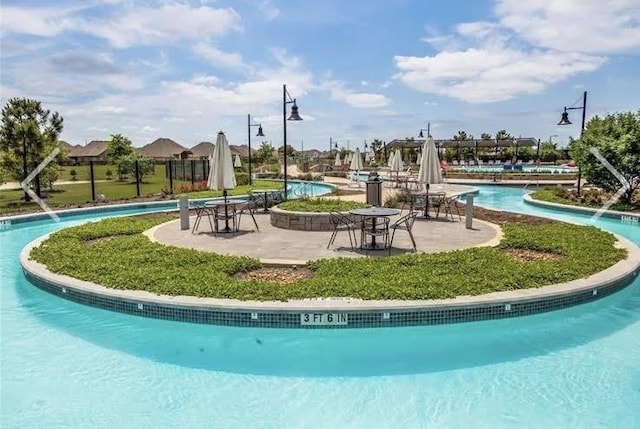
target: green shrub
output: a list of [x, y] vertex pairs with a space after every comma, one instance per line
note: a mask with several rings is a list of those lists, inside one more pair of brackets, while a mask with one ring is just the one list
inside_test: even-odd
[[300, 212], [325, 212], [327, 213], [331, 211], [346, 212], [354, 209], [367, 207], [366, 203], [345, 200], [322, 198], [310, 198], [289, 200], [278, 205], [278, 208], [284, 210]]
[[239, 186], [248, 185], [249, 181], [249, 177], [248, 173], [242, 172], [239, 172], [235, 173], [236, 182], [237, 186]]
[[71, 180], [74, 181], [78, 180], [77, 179], [77, 171], [74, 169], [70, 169], [69, 174], [71, 176]]

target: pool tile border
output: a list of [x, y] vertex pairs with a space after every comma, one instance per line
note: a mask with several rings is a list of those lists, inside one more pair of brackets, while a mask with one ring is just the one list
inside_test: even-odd
[[[45, 240], [46, 235], [32, 242], [23, 249], [20, 255], [20, 261], [27, 280], [42, 290], [71, 301], [98, 308], [137, 316], [192, 323], [242, 327], [322, 329], [398, 327], [457, 323], [526, 316], [565, 308], [593, 301], [610, 295], [629, 285], [640, 273], [640, 249], [628, 240], [618, 236], [619, 244], [628, 250], [628, 257], [608, 269], [584, 279], [533, 289], [528, 289], [449, 299], [425, 301], [368, 301], [345, 298], [327, 299], [314, 299], [284, 302], [265, 302], [157, 295], [142, 291], [111, 289], [92, 283], [53, 273], [47, 270], [45, 266], [30, 259], [31, 250]], [[303, 314], [330, 314], [346, 314], [348, 323], [340, 325], [302, 325], [301, 320]]]

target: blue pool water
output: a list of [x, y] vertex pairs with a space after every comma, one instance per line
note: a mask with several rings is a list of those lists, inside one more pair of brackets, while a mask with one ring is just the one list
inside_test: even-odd
[[[42, 234], [90, 219], [97, 219], [97, 214], [62, 219], [59, 224], [43, 221], [20, 224], [0, 231], [1, 255], [0, 261], [1, 397], [2, 428], [95, 427], [145, 428], [170, 427], [332, 427], [378, 428], [417, 427], [604, 427], [629, 428], [640, 426], [640, 282], [602, 300], [566, 310], [528, 317], [442, 326], [353, 330], [288, 330], [233, 328], [195, 325], [139, 318], [81, 306], [47, 294], [25, 282], [16, 258], [23, 245]], [[511, 188], [482, 186], [476, 201], [483, 205], [589, 222], [589, 218], [533, 208], [521, 202], [522, 190]], [[640, 243], [640, 227], [602, 218], [596, 224]]]

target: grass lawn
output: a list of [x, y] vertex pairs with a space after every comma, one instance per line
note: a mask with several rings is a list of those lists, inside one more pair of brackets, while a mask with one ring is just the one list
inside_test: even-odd
[[[59, 208], [84, 205], [91, 202], [91, 183], [73, 183], [54, 186], [54, 191], [43, 189], [45, 196], [45, 201], [51, 208]], [[135, 182], [120, 182], [116, 180], [105, 180], [97, 173], [95, 187], [96, 195], [104, 194], [107, 201], [127, 200], [136, 198], [136, 187]], [[23, 190], [2, 190], [0, 194], [0, 215], [7, 215], [40, 210], [39, 206], [33, 202], [23, 203]], [[157, 165], [155, 174], [144, 177], [145, 182], [140, 185], [140, 197], [148, 197], [161, 194], [162, 190], [169, 190], [169, 182], [164, 173], [164, 165]], [[189, 198], [208, 198], [222, 195], [222, 191], [205, 190], [197, 192], [188, 192]], [[256, 180], [252, 188], [280, 188], [283, 184], [276, 182]], [[173, 181], [174, 195], [178, 195], [181, 187], [190, 188], [191, 182]], [[238, 195], [247, 194], [251, 188], [247, 186], [240, 186], [232, 190], [228, 190], [230, 195]], [[106, 171], [107, 166], [95, 166], [96, 171]], [[78, 180], [84, 180], [78, 169]], [[86, 170], [88, 176], [88, 165]]]
[[[314, 275], [310, 278], [297, 280], [286, 285], [262, 280], [242, 280], [235, 275], [261, 268], [260, 260], [248, 257], [224, 255], [168, 246], [152, 242], [141, 233], [150, 227], [175, 218], [169, 215], [147, 215], [124, 218], [113, 218], [64, 229], [51, 235], [42, 245], [32, 251], [31, 257], [47, 266], [50, 271], [118, 289], [137, 289], [159, 294], [255, 300], [281, 300], [324, 297], [351, 297], [369, 300], [399, 299], [403, 300], [449, 298], [462, 295], [478, 295], [492, 292], [532, 288], [582, 278], [608, 268], [626, 256], [626, 250], [615, 248], [615, 236], [594, 227], [552, 222], [540, 225], [506, 223], [502, 225], [504, 238], [498, 247], [482, 247], [435, 254], [420, 253], [377, 258], [336, 258], [316, 260], [308, 264]], [[517, 253], [538, 254], [544, 257], [530, 259], [514, 257]]]

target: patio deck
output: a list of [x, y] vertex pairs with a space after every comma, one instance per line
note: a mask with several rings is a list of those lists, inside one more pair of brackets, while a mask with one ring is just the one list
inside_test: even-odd
[[[333, 246], [326, 249], [332, 231], [300, 231], [277, 228], [270, 224], [270, 214], [256, 213], [255, 216], [261, 232], [253, 232], [254, 226], [250, 216], [243, 215], [240, 232], [213, 235], [206, 220], [201, 221], [199, 230], [192, 234], [190, 230], [180, 230], [180, 221], [176, 220], [158, 226], [145, 233], [150, 239], [167, 245], [232, 255], [242, 255], [258, 258], [268, 264], [304, 264], [308, 261], [321, 258], [344, 257], [351, 258], [366, 257], [367, 253], [358, 248], [354, 251], [350, 247], [348, 233], [340, 231]], [[474, 229], [465, 229], [465, 220], [445, 221], [442, 217], [438, 220], [417, 219], [414, 225], [413, 232], [417, 245], [418, 252], [436, 253], [477, 246], [496, 245], [502, 235], [498, 226], [474, 219]], [[407, 231], [398, 230], [394, 239], [392, 254], [406, 253], [411, 252], [412, 247]], [[368, 256], [379, 257], [388, 256], [388, 251], [377, 250], [368, 252]], [[189, 225], [193, 225], [195, 217], [191, 216]], [[393, 216], [391, 220], [392, 224], [399, 216]], [[357, 233], [359, 245], [360, 234]]]

